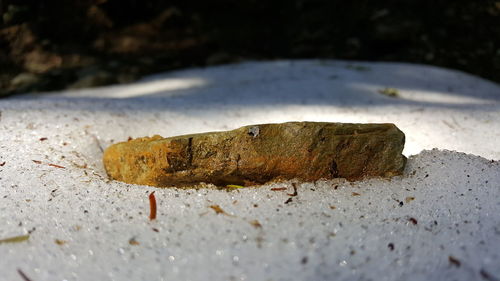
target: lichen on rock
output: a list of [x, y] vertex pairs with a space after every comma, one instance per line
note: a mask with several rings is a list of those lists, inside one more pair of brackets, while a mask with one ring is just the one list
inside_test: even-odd
[[404, 134], [393, 124], [358, 124], [311, 122], [289, 122], [280, 124], [266, 124], [246, 126], [230, 131], [204, 133], [164, 138], [158, 136], [139, 138], [115, 144], [106, 149], [103, 159], [105, 168], [109, 176], [113, 179], [129, 183], [162, 187], [177, 186], [185, 187], [194, 186], [200, 183], [208, 183], [221, 186], [231, 184], [248, 186], [265, 183], [269, 181], [295, 179], [302, 181], [315, 181], [321, 179], [345, 178], [349, 180], [356, 180], [368, 177], [387, 177], [402, 174], [407, 159], [402, 154], [405, 138]]

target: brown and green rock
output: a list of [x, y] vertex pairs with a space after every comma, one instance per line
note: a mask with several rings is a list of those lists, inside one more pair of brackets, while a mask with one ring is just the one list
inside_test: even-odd
[[253, 185], [275, 180], [297, 179], [303, 181], [313, 181], [321, 179], [343, 178], [354, 180], [370, 177], [387, 177], [402, 174], [406, 160], [402, 154], [405, 138], [404, 134], [393, 124], [356, 124], [305, 122], [290, 122], [279, 124], [267, 124], [246, 126], [230, 131], [204, 133], [164, 138], [157, 136], [140, 138], [112, 145], [104, 153], [103, 162], [108, 175], [113, 179], [130, 183], [162, 187], [175, 186], [192, 186], [203, 182], [218, 185], [234, 184], [239, 185]]

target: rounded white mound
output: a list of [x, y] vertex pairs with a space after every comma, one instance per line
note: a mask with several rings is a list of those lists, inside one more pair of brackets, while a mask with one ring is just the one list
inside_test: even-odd
[[[0, 162], [0, 239], [29, 234], [27, 242], [0, 243], [0, 280], [22, 280], [18, 270], [33, 280], [380, 280], [500, 280], [500, 163], [500, 151], [495, 141], [500, 137], [500, 86], [459, 72], [430, 67], [404, 64], [351, 63], [336, 61], [280, 61], [242, 64], [182, 71], [154, 76], [134, 84], [0, 100], [1, 155]], [[292, 121], [394, 122], [407, 136], [406, 155], [419, 153], [410, 157], [404, 176], [387, 180], [375, 179], [352, 183], [341, 180], [306, 183], [285, 182], [232, 191], [163, 189], [125, 184], [108, 180], [101, 164], [102, 149], [114, 142], [154, 134], [169, 136], [188, 133], [228, 129], [255, 123]], [[154, 190], [158, 204], [158, 218], [150, 222], [148, 196]], [[381, 94], [387, 88], [396, 88], [397, 98]], [[297, 196], [292, 196], [294, 183], [297, 187]], [[215, 206], [226, 212], [217, 214]]]

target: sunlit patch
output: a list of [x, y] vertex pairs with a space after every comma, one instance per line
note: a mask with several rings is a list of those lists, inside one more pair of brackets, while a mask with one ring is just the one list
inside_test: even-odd
[[170, 78], [166, 79], [162, 79], [140, 82], [129, 84], [88, 89], [70, 92], [70, 96], [63, 93], [57, 93], [54, 95], [61, 96], [82, 97], [105, 98], [117, 98], [117, 99], [138, 97], [152, 95], [164, 97], [181, 96], [183, 95], [183, 90], [205, 86], [209, 83], [206, 79], [198, 78]]
[[175, 91], [204, 86], [208, 83], [206, 80], [199, 78], [180, 78], [178, 79], [165, 79], [139, 83], [131, 85], [121, 91], [113, 93], [113, 96], [108, 97], [121, 98], [125, 98], [143, 96], [151, 94], [157, 94], [163, 96], [181, 95]]
[[450, 92], [427, 91], [423, 89], [417, 89], [419, 90], [412, 89], [393, 87], [383, 87], [380, 85], [357, 83], [353, 83], [350, 87], [363, 91], [367, 91], [383, 95], [390, 96], [391, 98], [418, 102], [422, 103], [443, 104], [466, 105], [466, 104], [473, 105], [484, 105], [499, 102], [496, 100], [468, 95], [466, 96], [458, 93]]

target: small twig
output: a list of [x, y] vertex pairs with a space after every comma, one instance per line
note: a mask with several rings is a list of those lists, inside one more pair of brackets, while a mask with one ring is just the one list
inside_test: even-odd
[[[47, 163], [46, 165], [53, 167], [65, 169], [65, 167], [64, 166], [56, 165], [58, 164]], [[39, 160], [32, 160], [34, 163], [39, 164], [43, 164], [43, 162]]]
[[229, 214], [222, 209], [219, 205], [210, 205], [212, 206], [208, 206], [216, 212], [216, 214], [221, 214], [232, 217], [236, 217], [233, 215]]
[[27, 235], [23, 235], [11, 237], [3, 239], [0, 239], [0, 244], [7, 243], [17, 243], [27, 241], [29, 239], [30, 235], [29, 234]]
[[294, 183], [292, 183], [292, 185], [294, 192], [291, 194], [286, 194], [293, 197], [294, 197], [298, 195], [297, 188], [296, 184]]
[[21, 269], [17, 269], [17, 271], [24, 281], [32, 281]]
[[64, 170], [65, 167], [58, 165], [50, 163], [47, 165], [58, 168], [63, 168]]
[[155, 190], [154, 192], [151, 192], [149, 196], [150, 206], [150, 217], [149, 215], [150, 220], [152, 220], [156, 219], [157, 207], [156, 203], [156, 199], [154, 195]]
[[93, 135], [92, 135], [95, 140], [97, 144], [99, 149], [100, 149], [101, 153], [105, 152], [104, 151], [104, 150], [97, 136]]

